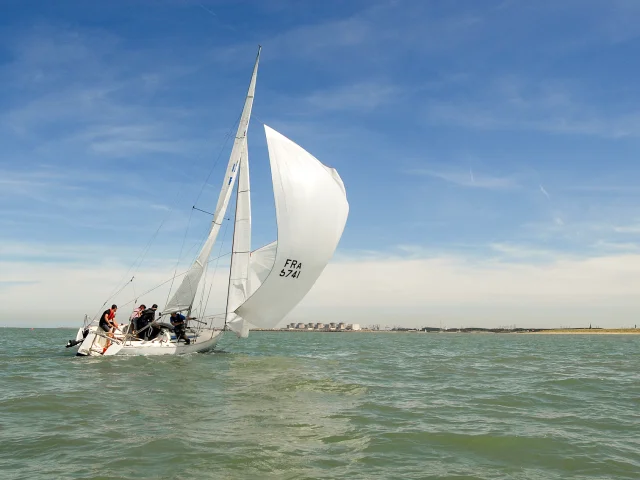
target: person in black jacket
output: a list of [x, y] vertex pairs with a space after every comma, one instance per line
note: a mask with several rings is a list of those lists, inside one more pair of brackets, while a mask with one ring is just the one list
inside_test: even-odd
[[153, 304], [151, 308], [145, 309], [137, 320], [137, 326], [136, 331], [138, 332], [138, 336], [146, 340], [153, 338], [153, 327], [145, 328], [152, 323], [155, 319], [155, 314], [158, 307], [157, 304]]

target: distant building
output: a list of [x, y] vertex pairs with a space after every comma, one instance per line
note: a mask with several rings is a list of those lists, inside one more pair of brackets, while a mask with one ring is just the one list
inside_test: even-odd
[[351, 330], [356, 331], [361, 330], [361, 328], [359, 324], [352, 324], [351, 326]]
[[323, 323], [317, 323], [316, 325], [316, 329], [321, 330], [323, 330], [325, 328], [325, 324]]
[[346, 330], [347, 327], [346, 324], [341, 322], [342, 323], [339, 323], [337, 328], [340, 330]]
[[296, 329], [305, 329], [306, 327], [307, 326], [303, 323], [299, 323], [296, 325]]
[[332, 322], [329, 325], [329, 330], [336, 330], [336, 323]]

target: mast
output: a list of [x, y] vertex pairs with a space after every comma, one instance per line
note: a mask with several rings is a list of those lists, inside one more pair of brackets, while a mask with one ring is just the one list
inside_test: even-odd
[[213, 246], [215, 242], [227, 209], [236, 177], [242, 153], [246, 145], [246, 139], [253, 103], [261, 46], [259, 46], [247, 94], [225, 175], [208, 237], [194, 262], [165, 308], [164, 313], [170, 313], [180, 311], [191, 311], [198, 287]]

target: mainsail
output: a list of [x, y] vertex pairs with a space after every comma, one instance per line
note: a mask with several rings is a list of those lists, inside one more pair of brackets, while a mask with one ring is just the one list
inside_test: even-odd
[[[253, 265], [244, 267], [251, 271], [247, 277], [258, 277], [260, 286], [251, 285], [252, 293], [235, 311], [234, 323], [245, 322], [242, 333], [231, 327], [242, 336], [247, 336], [246, 323], [264, 328], [272, 328], [304, 297], [316, 281], [333, 255], [345, 226], [349, 208], [343, 182], [335, 169], [327, 167], [297, 144], [265, 125], [271, 168], [278, 227], [278, 241], [253, 253], [259, 258]], [[265, 275], [266, 265], [271, 262], [269, 273]], [[271, 264], [274, 246], [276, 256]]]
[[246, 150], [246, 137], [253, 103], [260, 52], [259, 48], [249, 87], [237, 132], [214, 215], [209, 234], [198, 256], [184, 277], [182, 282], [169, 301], [165, 308], [163, 313], [170, 313], [180, 311], [191, 310], [199, 284], [218, 234], [227, 209], [235, 181], [241, 157]]

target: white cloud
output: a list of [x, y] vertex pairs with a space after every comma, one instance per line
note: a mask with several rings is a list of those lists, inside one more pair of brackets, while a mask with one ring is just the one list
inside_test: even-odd
[[508, 177], [493, 176], [476, 172], [472, 174], [461, 169], [456, 170], [452, 169], [446, 170], [440, 170], [424, 168], [418, 168], [407, 171], [408, 174], [427, 176], [437, 178], [460, 186], [485, 189], [492, 189], [497, 190], [517, 188], [519, 186], [517, 182], [514, 178]]

